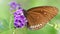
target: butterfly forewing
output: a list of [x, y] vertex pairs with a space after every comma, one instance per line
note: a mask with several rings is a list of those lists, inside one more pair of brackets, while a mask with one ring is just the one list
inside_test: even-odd
[[58, 9], [54, 7], [50, 6], [42, 6], [38, 7], [32, 8], [28, 10], [27, 9], [26, 17], [28, 21], [27, 25], [28, 27], [29, 28], [33, 30], [36, 30], [42, 28], [44, 25], [45, 27], [45, 24], [51, 20], [57, 13]]

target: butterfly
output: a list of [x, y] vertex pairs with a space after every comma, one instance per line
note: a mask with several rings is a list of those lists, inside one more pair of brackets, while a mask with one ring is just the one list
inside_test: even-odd
[[[30, 8], [32, 9], [25, 10], [20, 7], [17, 7], [19, 8], [15, 11], [17, 12], [14, 12], [14, 24], [16, 28], [23, 28], [26, 24], [28, 28], [32, 30], [36, 30], [40, 29], [46, 25], [49, 21], [57, 15], [58, 11], [59, 10], [55, 7], [51, 6], [37, 6], [39, 7]], [[15, 4], [16, 6], [16, 3]]]
[[56, 7], [48, 6], [38, 6], [40, 7], [35, 7], [28, 10], [27, 9], [26, 16], [26, 17], [28, 21], [27, 25], [28, 27], [29, 28], [33, 30], [36, 30], [41, 28], [45, 26], [51, 19], [57, 15], [57, 13], [58, 9]]

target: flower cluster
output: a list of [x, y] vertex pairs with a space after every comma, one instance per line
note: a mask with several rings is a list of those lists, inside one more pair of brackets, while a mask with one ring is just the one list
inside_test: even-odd
[[[16, 10], [13, 15], [14, 15], [14, 26], [17, 28], [23, 28], [25, 25], [27, 21], [25, 16], [24, 15], [23, 11], [24, 12], [23, 10], [25, 9], [20, 8], [20, 7], [16, 2], [12, 2], [10, 6], [14, 9]], [[17, 6], [18, 8], [16, 11]]]
[[15, 10], [19, 7], [21, 6], [15, 2], [11, 2], [10, 4], [10, 8], [11, 10]]

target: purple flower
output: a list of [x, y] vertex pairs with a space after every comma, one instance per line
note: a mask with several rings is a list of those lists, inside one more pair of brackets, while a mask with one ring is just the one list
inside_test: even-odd
[[20, 8], [20, 4], [18, 4], [15, 2], [11, 2], [10, 5], [11, 9], [10, 7], [11, 10], [17, 10], [15, 9]]
[[19, 9], [15, 12], [14, 13], [14, 23], [15, 27], [19, 28], [23, 28], [25, 25], [27, 21], [26, 18], [23, 13], [23, 9]]
[[11, 8], [9, 9], [17, 11], [13, 13], [14, 17], [14, 26], [17, 28], [22, 28], [26, 25], [27, 19], [26, 21], [26, 17], [25, 17], [23, 12], [24, 12], [22, 8], [21, 9], [20, 5], [15, 2], [11, 2], [10, 5]]
[[16, 10], [17, 11], [13, 14], [15, 15], [18, 15], [23, 14], [23, 10], [21, 9], [20, 9]]

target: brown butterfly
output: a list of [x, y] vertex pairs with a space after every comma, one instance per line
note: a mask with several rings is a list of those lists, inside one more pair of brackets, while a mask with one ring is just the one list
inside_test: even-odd
[[[55, 7], [51, 6], [41, 6], [32, 8], [26, 11], [25, 10], [21, 8], [20, 4], [15, 3], [17, 2], [12, 2], [10, 5], [12, 10], [15, 10], [14, 14], [13, 12], [14, 16], [14, 24], [16, 28], [23, 28], [26, 24], [27, 21], [28, 21], [27, 26], [29, 29], [36, 30], [41, 28], [45, 26], [47, 23], [48, 22], [54, 17], [57, 15], [58, 11], [59, 10]], [[24, 12], [24, 13], [23, 14], [23, 12]], [[25, 19], [25, 17], [26, 17], [26, 18]], [[27, 20], [26, 20], [26, 19], [27, 19]]]
[[57, 15], [58, 11], [59, 10], [55, 7], [49, 6], [38, 6], [40, 7], [35, 7], [28, 10], [27, 11], [26, 13], [25, 11], [25, 15], [28, 21], [27, 26], [28, 28], [32, 30], [36, 30], [41, 28], [45, 26], [47, 23], [48, 22], [54, 17]]

